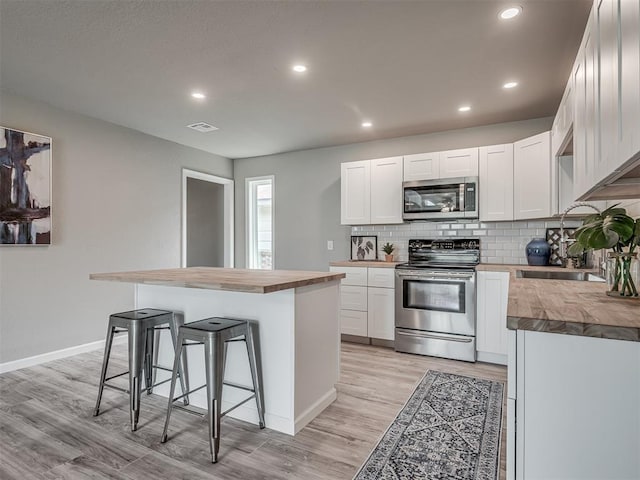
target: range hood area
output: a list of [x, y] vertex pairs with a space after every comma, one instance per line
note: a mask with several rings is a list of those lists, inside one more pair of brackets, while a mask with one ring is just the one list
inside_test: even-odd
[[620, 171], [616, 172], [595, 186], [578, 200], [588, 200], [592, 201], [601, 200], [616, 200], [640, 198], [640, 151], [633, 160], [628, 162]]

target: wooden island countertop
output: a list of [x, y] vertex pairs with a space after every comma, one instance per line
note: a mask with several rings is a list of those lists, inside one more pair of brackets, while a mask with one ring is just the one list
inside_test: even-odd
[[263, 294], [339, 280], [345, 277], [344, 273], [307, 271], [242, 269], [228, 268], [202, 267], [179, 268], [90, 274], [89, 279], [178, 287], [231, 291]]

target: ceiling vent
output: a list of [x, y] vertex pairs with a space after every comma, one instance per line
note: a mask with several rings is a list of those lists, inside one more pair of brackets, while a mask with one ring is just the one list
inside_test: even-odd
[[213, 131], [218, 130], [218, 128], [204, 122], [199, 122], [189, 125], [187, 125], [187, 127], [202, 133], [212, 132]]

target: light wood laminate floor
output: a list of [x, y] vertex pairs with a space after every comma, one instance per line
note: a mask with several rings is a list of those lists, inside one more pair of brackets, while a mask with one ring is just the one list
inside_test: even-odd
[[[330, 480], [351, 479], [415, 388], [416, 384], [429, 369], [479, 377], [504, 382], [506, 395], [506, 368], [482, 363], [476, 364], [397, 353], [388, 348], [342, 343], [341, 373], [337, 400], [296, 436], [292, 437], [228, 418], [223, 419], [219, 464], [210, 464], [205, 420], [178, 410], [173, 412], [170, 439], [166, 444], [160, 444], [167, 399], [154, 395], [143, 395], [138, 432], [130, 432], [127, 395], [105, 388], [100, 417], [92, 416], [103, 352], [96, 351], [26, 369], [0, 375], [0, 478], [5, 479], [176, 479], [235, 479], [239, 480], [272, 479]], [[126, 349], [124, 345], [114, 345], [110, 372], [126, 371]], [[500, 480], [504, 479], [505, 435], [503, 424]]]

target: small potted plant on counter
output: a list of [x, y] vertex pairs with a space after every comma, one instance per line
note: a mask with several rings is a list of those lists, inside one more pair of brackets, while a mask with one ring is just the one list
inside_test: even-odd
[[576, 242], [568, 249], [569, 254], [578, 255], [587, 250], [612, 249], [608, 254], [606, 266], [607, 274], [608, 294], [639, 299], [637, 287], [640, 267], [635, 249], [640, 245], [640, 219], [635, 220], [626, 214], [625, 208], [617, 208], [617, 204], [597, 214], [591, 215], [583, 220], [583, 225], [575, 231]]
[[393, 256], [392, 254], [394, 250], [394, 245], [388, 242], [383, 245], [382, 249], [385, 254], [385, 261], [388, 262], [392, 262], [393, 260]]

